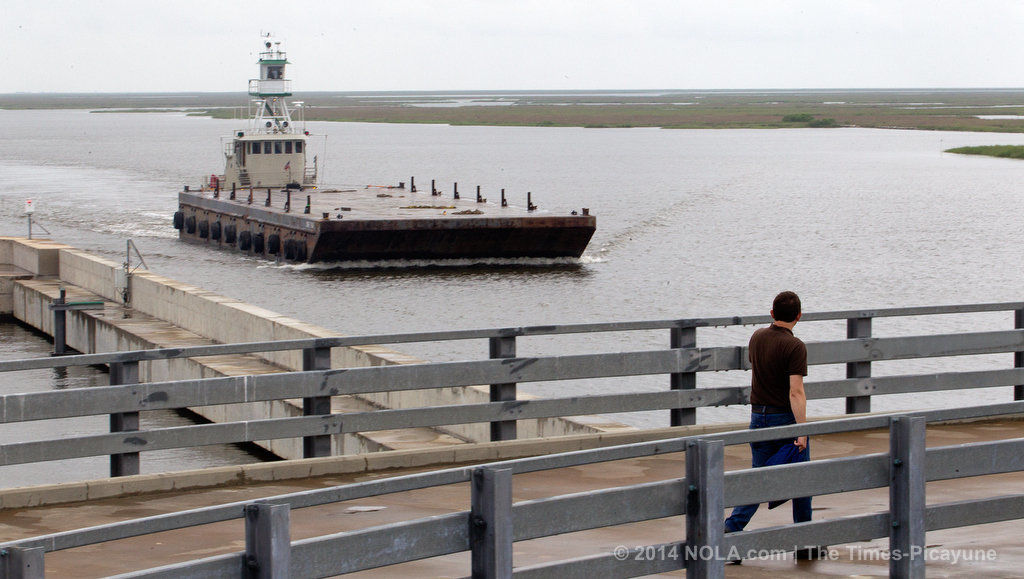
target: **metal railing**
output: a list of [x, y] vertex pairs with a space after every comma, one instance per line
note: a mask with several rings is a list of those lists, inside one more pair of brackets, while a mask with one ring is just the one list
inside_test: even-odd
[[[0, 445], [0, 466], [92, 456], [111, 455], [111, 476], [139, 473], [139, 451], [303, 437], [306, 457], [329, 455], [331, 435], [415, 427], [490, 422], [492, 440], [516, 439], [516, 420], [669, 409], [671, 425], [694, 424], [696, 408], [749, 403], [749, 386], [697, 388], [697, 373], [747, 369], [745, 346], [696, 347], [696, 330], [701, 327], [761, 324], [770, 320], [767, 316], [738, 317], [511, 328], [327, 338], [188, 347], [9, 361], [0, 362], [0, 372], [78, 365], [110, 364], [110, 387], [0, 395], [0, 423], [111, 414], [112, 433]], [[1024, 399], [1024, 302], [1008, 303], [804, 314], [803, 321], [846, 320], [853, 336], [845, 340], [807, 343], [809, 364], [846, 364], [849, 378], [806, 383], [808, 399], [846, 398], [848, 412], [867, 412], [871, 395], [1015, 385], [1014, 400]], [[302, 349], [304, 371], [139, 384], [139, 363], [147, 361]], [[330, 369], [330, 347], [469, 339], [487, 339], [491, 347], [489, 360]], [[661, 350], [540, 357], [515, 357], [517, 337], [579, 333], [669, 330], [670, 348]], [[141, 411], [289, 399], [302, 398], [304, 416], [141, 430], [137, 420]], [[871, 318], [999, 311], [1014, 311], [1014, 330], [884, 338], [868, 338], [864, 321]], [[483, 385], [490, 385], [490, 403], [330, 414], [331, 396]], [[669, 389], [659, 392], [636, 392], [528, 400], [516, 399], [518, 383], [669, 374]], [[1014, 368], [871, 378], [871, 362], [1014, 352]]]
[[[43, 577], [44, 553], [227, 520], [245, 518], [246, 551], [127, 573], [120, 577], [239, 577], [257, 573], [261, 576], [325, 577], [470, 550], [474, 577], [560, 577], [637, 576], [682, 569], [697, 577], [720, 577], [725, 560], [763, 551], [786, 552], [799, 545], [834, 545], [889, 537], [890, 552], [905, 555], [890, 558], [890, 574], [902, 577], [924, 577], [926, 531], [968, 526], [1024, 518], [1024, 494], [925, 505], [925, 482], [1024, 471], [1024, 438], [924, 449], [925, 422], [990, 417], [1024, 412], [1024, 401], [990, 406], [929, 411], [912, 415], [879, 415], [764, 429], [702, 435], [443, 470], [196, 509], [4, 543], [0, 553], [8, 577]], [[463, 482], [471, 482], [471, 510], [290, 542], [289, 510]], [[512, 543], [566, 533], [681, 515], [686, 517], [686, 539], [641, 547], [664, 556], [634, 557], [615, 552], [513, 569]], [[573, 466], [680, 452], [686, 452], [686, 477], [512, 503], [512, 475]], [[723, 472], [723, 447], [757, 441], [883, 428], [890, 428], [890, 452], [771, 467]], [[722, 511], [729, 506], [886, 487], [890, 489], [890, 510], [724, 535]]]

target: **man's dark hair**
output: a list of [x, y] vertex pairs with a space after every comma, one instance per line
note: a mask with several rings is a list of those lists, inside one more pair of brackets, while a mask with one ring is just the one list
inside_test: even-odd
[[801, 312], [801, 304], [800, 299], [797, 294], [791, 291], [783, 291], [776, 296], [773, 303], [773, 314], [775, 320], [783, 322], [793, 322]]

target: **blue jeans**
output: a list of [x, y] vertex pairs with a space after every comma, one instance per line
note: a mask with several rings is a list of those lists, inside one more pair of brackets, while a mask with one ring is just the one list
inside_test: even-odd
[[[750, 443], [752, 455], [752, 467], [757, 468], [762, 467], [766, 461], [787, 443], [792, 442], [792, 438], [777, 440]], [[758, 508], [759, 504], [736, 506], [732, 513], [725, 521], [725, 532], [742, 531], [748, 523]], [[751, 417], [750, 428], [755, 429], [796, 424], [795, 418], [792, 413], [767, 414], [752, 413]], [[812, 520], [811, 497], [793, 498], [793, 520], [798, 523]], [[805, 462], [810, 460], [809, 443], [808, 439], [808, 446], [799, 456], [797, 462]]]

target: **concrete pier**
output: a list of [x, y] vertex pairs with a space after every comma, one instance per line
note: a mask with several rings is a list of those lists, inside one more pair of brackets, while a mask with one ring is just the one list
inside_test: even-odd
[[[0, 313], [5, 313], [43, 332], [53, 334], [53, 314], [48, 307], [64, 287], [69, 301], [104, 301], [103, 310], [67, 312], [67, 345], [81, 352], [90, 353], [193, 345], [338, 336], [337, 333], [146, 271], [126, 276], [121, 266], [72, 247], [46, 240], [0, 238]], [[258, 374], [302, 369], [302, 351], [286, 351], [251, 355], [145, 362], [140, 365], [141, 382]], [[489, 440], [489, 425], [456, 425], [440, 429], [420, 428], [334, 436], [332, 454], [347, 454], [392, 449], [425, 448]], [[332, 413], [363, 411], [374, 408], [400, 408], [483, 402], [490, 400], [487, 386], [353, 396], [333, 397]], [[198, 407], [191, 409], [211, 421], [237, 421], [302, 415], [302, 400]], [[624, 426], [584, 417], [572, 420], [560, 418], [520, 421], [520, 438], [614, 431]], [[331, 366], [343, 368], [416, 363], [421, 360], [384, 347], [374, 345], [332, 349]], [[283, 458], [302, 458], [301, 440], [288, 439], [261, 443], [264, 447]], [[130, 302], [123, 302], [126, 291]]]

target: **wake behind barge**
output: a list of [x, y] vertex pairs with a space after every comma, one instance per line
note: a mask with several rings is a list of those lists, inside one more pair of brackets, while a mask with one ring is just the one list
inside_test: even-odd
[[[432, 185], [431, 192], [417, 193], [414, 185], [341, 190], [318, 188], [318, 164], [315, 155], [311, 165], [307, 165], [307, 130], [295, 130], [287, 97], [291, 96], [291, 82], [285, 79], [286, 54], [268, 41], [259, 59], [260, 78], [248, 82], [253, 107], [249, 129], [238, 131], [225, 143], [225, 173], [211, 176], [198, 192], [187, 187], [180, 193], [173, 223], [181, 240], [228, 248], [250, 255], [291, 262], [415, 259], [436, 260], [465, 258], [580, 257], [596, 229], [596, 219], [587, 209], [563, 215], [539, 212], [528, 197], [526, 208], [509, 206], [503, 192], [500, 204], [483, 198], [478, 190], [468, 198], [459, 198], [457, 184], [449, 195], [441, 195]], [[302, 103], [295, 103], [301, 114]]]

